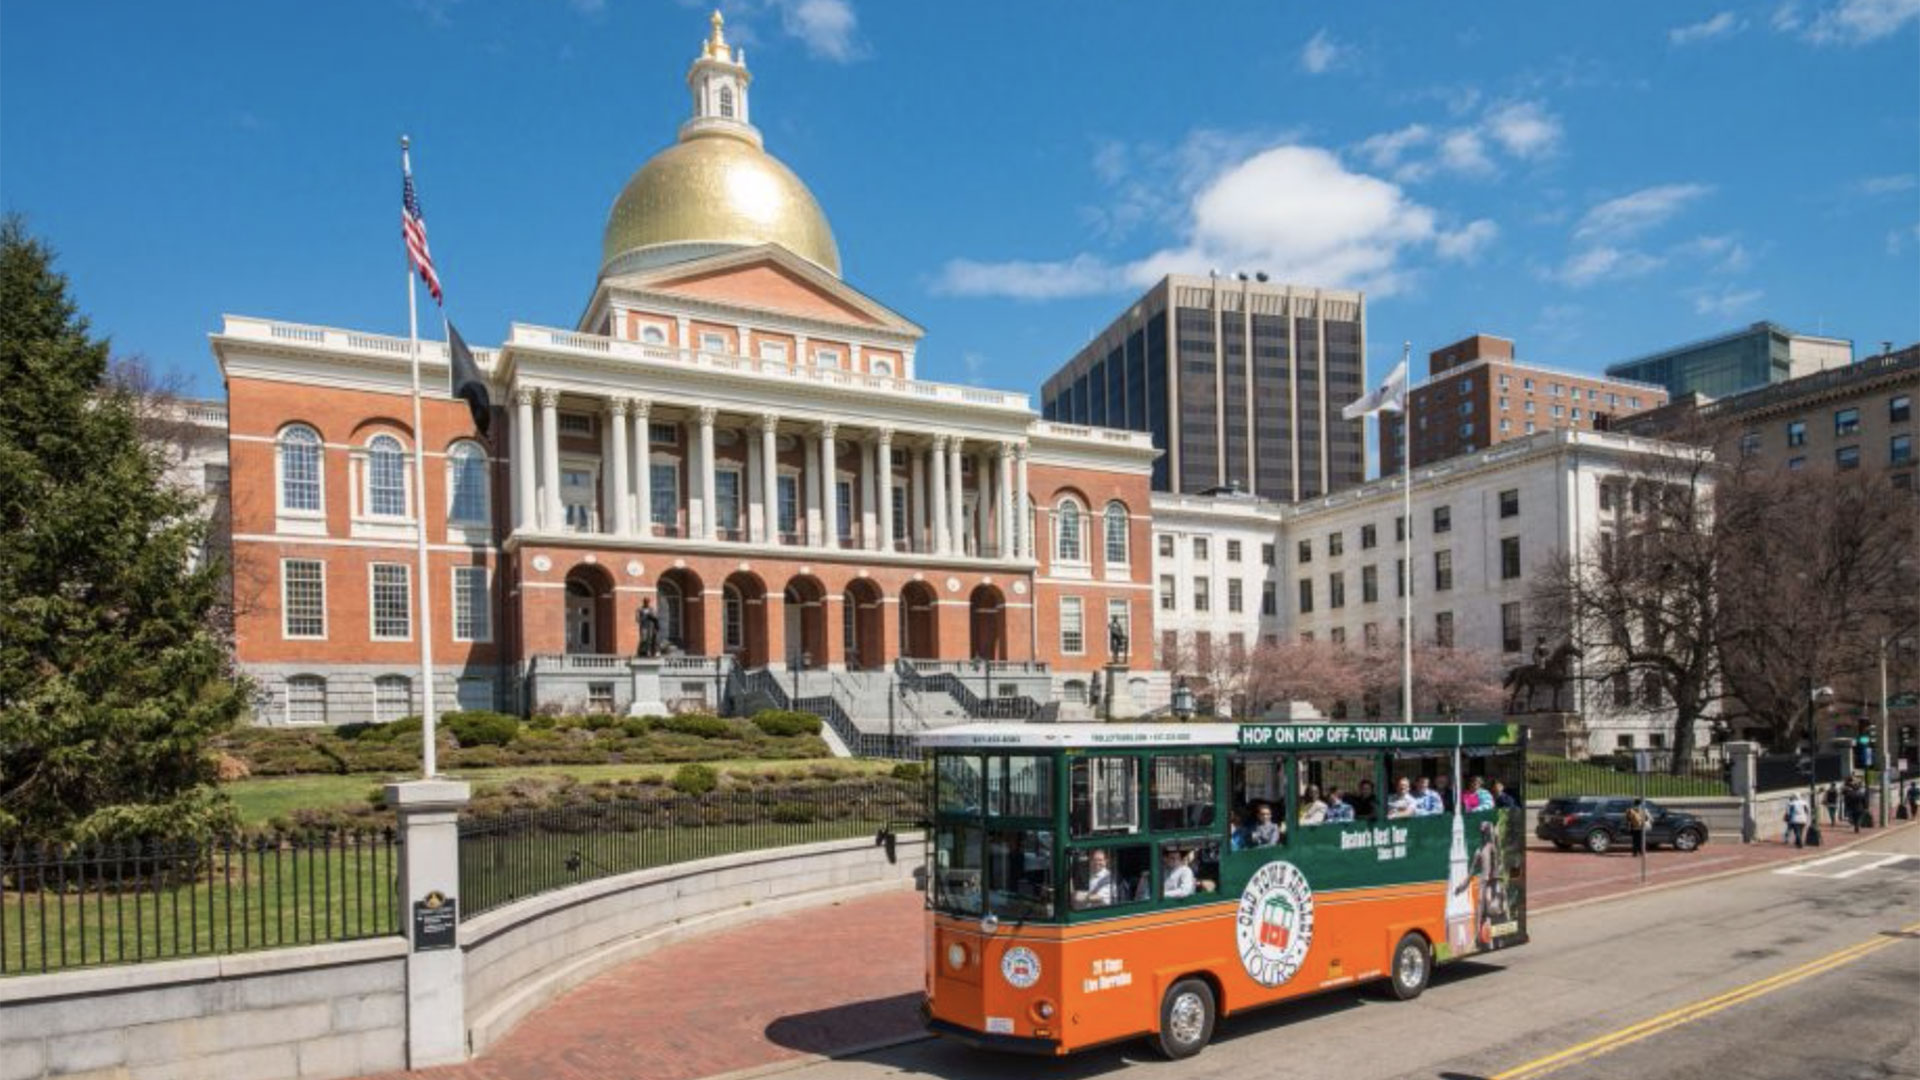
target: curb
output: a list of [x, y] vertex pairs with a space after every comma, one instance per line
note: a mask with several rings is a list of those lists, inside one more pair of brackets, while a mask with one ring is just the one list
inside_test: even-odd
[[806, 1054], [791, 1058], [700, 1078], [700, 1080], [752, 1080], [829, 1062], [858, 1056], [876, 1051], [935, 1038], [933, 1033], [922, 1031], [913, 1033], [868, 1041], [824, 1053]]
[[1551, 905], [1528, 912], [1529, 919], [1619, 900], [1634, 898], [1681, 887], [1729, 878], [1758, 871], [1799, 864], [1850, 850], [1855, 847], [1920, 826], [1920, 822], [1910, 820], [1902, 825], [1878, 828], [1870, 835], [1863, 833], [1859, 839], [1841, 845], [1824, 845], [1803, 855], [1655, 884], [1631, 886], [1624, 891]]

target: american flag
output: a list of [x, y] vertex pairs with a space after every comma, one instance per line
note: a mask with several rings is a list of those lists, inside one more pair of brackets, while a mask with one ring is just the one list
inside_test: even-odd
[[429, 251], [427, 229], [415, 191], [410, 171], [410, 160], [403, 163], [403, 211], [402, 216], [403, 234], [410, 262], [416, 268], [436, 303], [442, 302], [442, 289]]

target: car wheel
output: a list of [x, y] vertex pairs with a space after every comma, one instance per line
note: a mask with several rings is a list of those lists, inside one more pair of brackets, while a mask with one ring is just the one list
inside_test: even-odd
[[1673, 847], [1679, 852], [1692, 852], [1698, 848], [1702, 842], [1702, 838], [1698, 830], [1691, 828], [1683, 828], [1676, 833], [1673, 838]]
[[1430, 946], [1424, 937], [1416, 933], [1408, 933], [1401, 938], [1394, 949], [1388, 983], [1390, 992], [1394, 998], [1405, 1001], [1417, 998], [1429, 984], [1433, 966]]
[[1215, 1021], [1215, 998], [1210, 986], [1200, 979], [1184, 979], [1175, 983], [1168, 991], [1162, 1005], [1159, 1030], [1155, 1039], [1156, 1047], [1162, 1055], [1171, 1060], [1184, 1059], [1198, 1053], [1210, 1041]]
[[1604, 829], [1595, 829], [1586, 835], [1584, 839], [1585, 847], [1594, 854], [1605, 854], [1611, 849], [1613, 842], [1610, 833]]
[[1555, 840], [1551, 842], [1555, 848], [1562, 851], [1567, 851], [1572, 850], [1574, 846], [1571, 842], [1559, 840]]

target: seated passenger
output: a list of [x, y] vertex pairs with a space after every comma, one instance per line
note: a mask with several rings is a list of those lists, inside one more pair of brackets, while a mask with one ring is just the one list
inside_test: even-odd
[[1255, 823], [1249, 834], [1249, 847], [1275, 846], [1280, 842], [1281, 834], [1280, 826], [1275, 822], [1272, 807], [1264, 802], [1257, 806], [1255, 813]]
[[1370, 819], [1374, 816], [1376, 804], [1374, 786], [1371, 780], [1360, 780], [1355, 793], [1347, 800], [1353, 809], [1356, 818]]
[[1317, 825], [1322, 824], [1326, 821], [1327, 804], [1320, 799], [1320, 791], [1317, 785], [1309, 785], [1303, 794], [1300, 812], [1300, 820], [1303, 825]]
[[1507, 793], [1503, 782], [1496, 779], [1491, 784], [1491, 793], [1494, 809], [1518, 809], [1518, 803], [1513, 796]]
[[1116, 902], [1116, 880], [1109, 866], [1107, 853], [1103, 850], [1094, 850], [1089, 855], [1087, 884], [1083, 894], [1076, 898], [1078, 907], [1110, 906]]
[[1325, 821], [1329, 823], [1348, 823], [1355, 821], [1355, 812], [1353, 806], [1344, 800], [1343, 794], [1338, 787], [1331, 787], [1327, 793]]
[[1414, 816], [1416, 804], [1411, 792], [1410, 782], [1405, 776], [1396, 780], [1394, 793], [1387, 798], [1387, 817], [1391, 819]]
[[1473, 776], [1468, 778], [1466, 791], [1461, 795], [1463, 812], [1476, 812], [1494, 809], [1491, 793], [1483, 789], [1481, 777]]
[[1415, 779], [1412, 795], [1414, 805], [1413, 816], [1424, 816], [1437, 815], [1445, 812], [1445, 805], [1440, 795], [1430, 787], [1429, 781], [1423, 776]]
[[1235, 851], [1243, 850], [1250, 845], [1249, 831], [1238, 811], [1229, 811], [1229, 840], [1230, 850]]
[[1187, 853], [1179, 849], [1169, 848], [1163, 851], [1163, 889], [1162, 894], [1164, 898], [1178, 898], [1192, 896], [1196, 889], [1196, 879], [1193, 871], [1187, 860]]

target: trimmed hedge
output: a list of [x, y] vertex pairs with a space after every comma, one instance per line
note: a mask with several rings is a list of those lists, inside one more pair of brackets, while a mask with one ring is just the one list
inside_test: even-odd
[[809, 712], [767, 709], [755, 714], [751, 718], [752, 724], [765, 734], [777, 737], [805, 735], [819, 735], [822, 724], [821, 717]]
[[717, 772], [709, 766], [698, 764], [685, 764], [676, 769], [671, 780], [671, 785], [675, 790], [683, 794], [697, 796], [706, 794], [718, 787], [719, 778]]
[[735, 737], [739, 734], [732, 724], [718, 717], [698, 714], [662, 717], [653, 724], [660, 730], [707, 739], [719, 739]]

